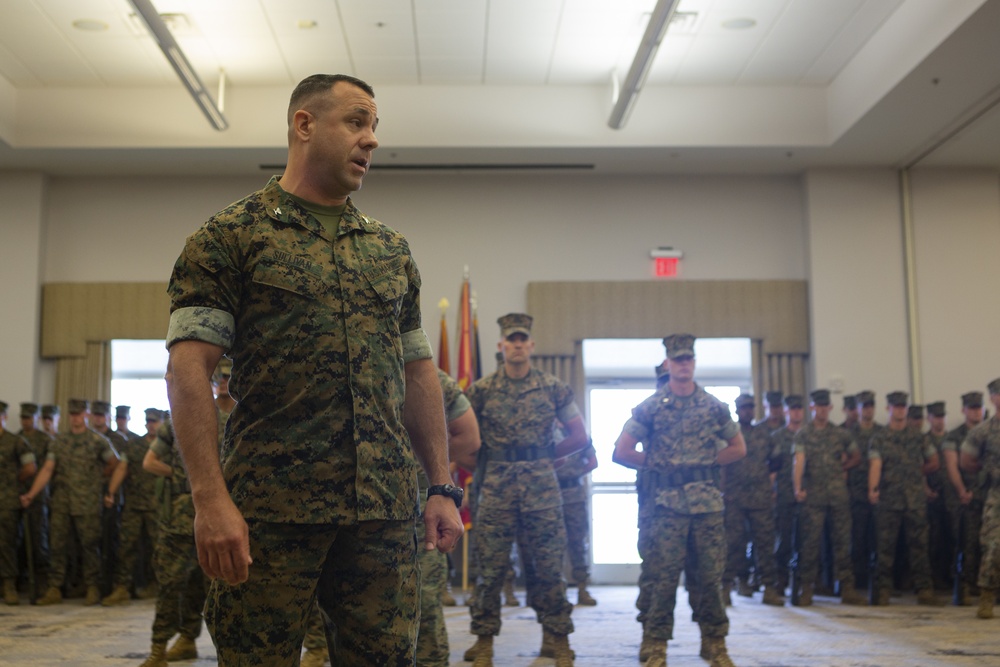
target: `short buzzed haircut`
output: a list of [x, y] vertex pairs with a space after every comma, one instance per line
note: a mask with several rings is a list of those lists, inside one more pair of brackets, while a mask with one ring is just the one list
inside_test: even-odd
[[293, 91], [291, 96], [287, 114], [287, 123], [291, 128], [292, 118], [297, 110], [304, 109], [316, 116], [325, 110], [330, 98], [324, 97], [337, 82], [346, 82], [359, 88], [374, 99], [374, 89], [367, 83], [353, 76], [341, 74], [314, 74], [302, 80]]

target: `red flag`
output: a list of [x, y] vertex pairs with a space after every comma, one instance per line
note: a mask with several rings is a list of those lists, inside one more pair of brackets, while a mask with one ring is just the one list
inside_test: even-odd
[[472, 360], [470, 326], [471, 322], [470, 311], [470, 295], [469, 268], [465, 267], [459, 307], [459, 330], [456, 380], [463, 391], [470, 386], [474, 379], [472, 375]]
[[439, 349], [438, 358], [439, 368], [445, 373], [450, 375], [450, 353], [448, 343], [448, 338], [446, 320], [446, 314], [449, 303], [446, 298], [442, 298], [438, 305], [441, 311]]

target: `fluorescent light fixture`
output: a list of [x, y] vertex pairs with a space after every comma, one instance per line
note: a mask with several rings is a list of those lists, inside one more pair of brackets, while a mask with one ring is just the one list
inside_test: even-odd
[[630, 113], [644, 82], [657, 50], [669, 25], [679, 0], [658, 0], [653, 10], [631, 66], [622, 84], [621, 90], [614, 104], [608, 123], [612, 129], [621, 129]]
[[166, 57], [188, 91], [215, 129], [221, 131], [228, 128], [228, 123], [221, 111], [208, 93], [203, 83], [195, 72], [167, 26], [150, 0], [128, 0], [151, 32], [159, 47]]

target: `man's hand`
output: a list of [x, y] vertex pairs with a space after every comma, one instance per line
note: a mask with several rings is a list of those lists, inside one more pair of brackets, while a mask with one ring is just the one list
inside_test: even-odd
[[797, 502], [801, 503], [805, 502], [808, 493], [804, 490], [799, 490], [794, 492], [794, 496]]
[[218, 500], [196, 507], [194, 529], [199, 563], [206, 575], [211, 578], [220, 578], [230, 585], [236, 585], [247, 580], [249, 566], [252, 562], [249, 552], [249, 538], [248, 527], [243, 517], [227, 494]]
[[458, 509], [450, 497], [437, 495], [431, 495], [426, 501], [424, 508], [425, 535], [425, 549], [429, 551], [436, 548], [443, 553], [450, 553], [455, 547], [458, 540], [464, 532], [464, 527]]
[[869, 490], [869, 500], [870, 504], [875, 505], [879, 504], [880, 495], [880, 491], [878, 487], [876, 487]]

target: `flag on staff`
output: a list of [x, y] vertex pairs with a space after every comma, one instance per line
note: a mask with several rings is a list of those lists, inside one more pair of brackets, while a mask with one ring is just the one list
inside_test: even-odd
[[471, 346], [473, 359], [472, 364], [472, 380], [473, 382], [483, 377], [482, 370], [480, 341], [479, 338], [478, 315], [478, 299], [475, 292], [472, 292], [470, 300], [471, 304], [473, 321], [472, 326], [472, 344]]
[[461, 291], [459, 310], [459, 330], [457, 360], [456, 379], [460, 387], [463, 391], [471, 385], [474, 379], [472, 375], [471, 329], [469, 269], [467, 265], [464, 269], [464, 276]]
[[438, 306], [441, 312], [440, 327], [440, 333], [438, 359], [439, 368], [445, 373], [450, 375], [450, 356], [446, 320], [446, 316], [449, 303], [445, 297], [439, 301]]

